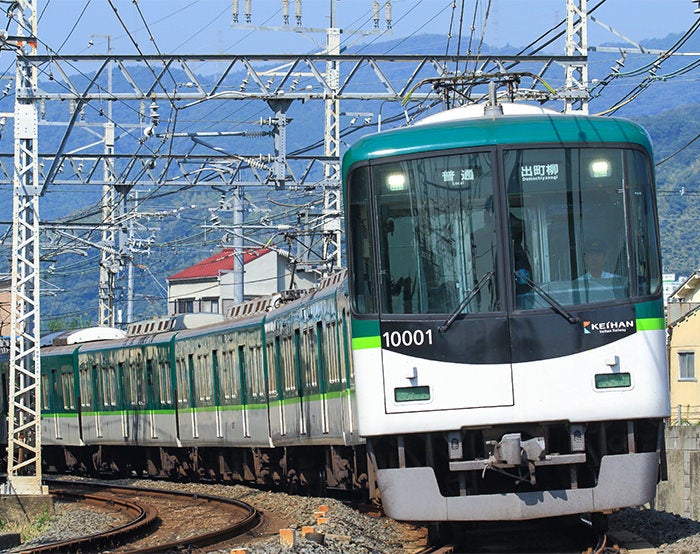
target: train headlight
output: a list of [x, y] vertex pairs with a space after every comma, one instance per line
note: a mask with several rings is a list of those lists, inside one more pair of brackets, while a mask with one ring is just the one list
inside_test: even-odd
[[391, 192], [399, 192], [405, 190], [406, 186], [406, 179], [405, 175], [401, 173], [391, 174], [387, 175], [386, 183], [387, 189]]
[[595, 179], [599, 178], [603, 178], [610, 177], [612, 173], [610, 161], [603, 159], [598, 159], [590, 162], [589, 169], [590, 176]]

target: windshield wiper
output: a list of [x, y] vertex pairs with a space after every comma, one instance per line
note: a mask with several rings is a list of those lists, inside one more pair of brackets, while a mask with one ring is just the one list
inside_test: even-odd
[[445, 321], [445, 322], [438, 327], [439, 332], [443, 333], [449, 329], [449, 328], [458, 316], [469, 304], [476, 296], [485, 283], [493, 276], [495, 275], [494, 271], [489, 271], [483, 275], [456, 308]]
[[564, 307], [537, 284], [528, 277], [520, 273], [514, 272], [514, 276], [518, 282], [527, 284], [529, 286], [534, 290], [559, 314], [572, 324], [576, 324], [580, 322], [580, 318], [567, 311]]

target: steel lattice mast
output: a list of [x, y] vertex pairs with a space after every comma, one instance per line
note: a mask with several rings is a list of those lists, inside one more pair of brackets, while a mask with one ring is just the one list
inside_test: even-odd
[[580, 111], [588, 114], [588, 73], [587, 56], [588, 50], [587, 27], [587, 0], [567, 0], [567, 27], [565, 52], [567, 56], [583, 56], [584, 60], [580, 62], [573, 62], [566, 67], [566, 77], [565, 86], [570, 95], [565, 102], [565, 112]]
[[11, 312], [8, 474], [6, 488], [14, 494], [37, 495], [48, 492], [42, 487], [41, 446], [40, 341], [39, 266], [39, 198], [40, 194], [38, 156], [38, 119], [36, 102], [37, 84], [36, 68], [25, 57], [36, 54], [36, 0], [19, 0], [15, 5], [15, 16], [18, 21], [14, 144], [13, 234]]

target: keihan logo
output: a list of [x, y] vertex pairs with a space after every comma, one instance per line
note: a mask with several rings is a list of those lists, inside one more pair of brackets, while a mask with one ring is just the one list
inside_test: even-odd
[[599, 322], [583, 321], [583, 330], [584, 334], [598, 333], [602, 334], [613, 333], [624, 333], [635, 329], [635, 320], [623, 320], [619, 321], [609, 321]]

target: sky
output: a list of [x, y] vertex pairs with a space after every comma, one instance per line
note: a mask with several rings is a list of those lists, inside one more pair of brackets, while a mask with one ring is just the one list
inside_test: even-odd
[[[283, 27], [282, 0], [252, 0], [251, 24], [246, 25], [244, 11], [247, 0], [37, 0], [41, 16], [38, 27], [40, 53], [77, 54], [105, 54], [109, 46], [114, 54], [158, 53], [207, 54], [304, 53], [320, 50], [325, 41], [323, 30], [330, 24], [330, 12], [333, 5], [336, 27], [343, 29], [343, 44], [349, 46], [356, 42], [374, 42], [408, 37], [427, 32], [447, 36], [451, 28], [454, 37], [459, 31], [461, 5], [465, 10], [460, 25], [466, 37], [473, 20], [477, 38], [485, 28], [485, 42], [496, 47], [526, 45], [565, 18], [566, 0], [491, 0], [487, 15], [488, 0], [392, 0], [392, 30], [387, 30], [382, 9], [379, 33], [353, 37], [351, 31], [371, 31], [373, 27], [373, 0], [302, 0], [302, 26], [320, 31], [303, 33], [268, 31], [260, 27]], [[592, 13], [595, 18], [636, 42], [683, 32], [699, 17], [693, 12], [697, 5], [689, 0], [608, 0]], [[622, 40], [591, 20], [588, 31], [590, 46]], [[295, 24], [295, 0], [289, 0], [290, 28]], [[239, 5], [239, 25], [233, 25], [233, 7]], [[588, 0], [589, 12], [601, 0]]]

